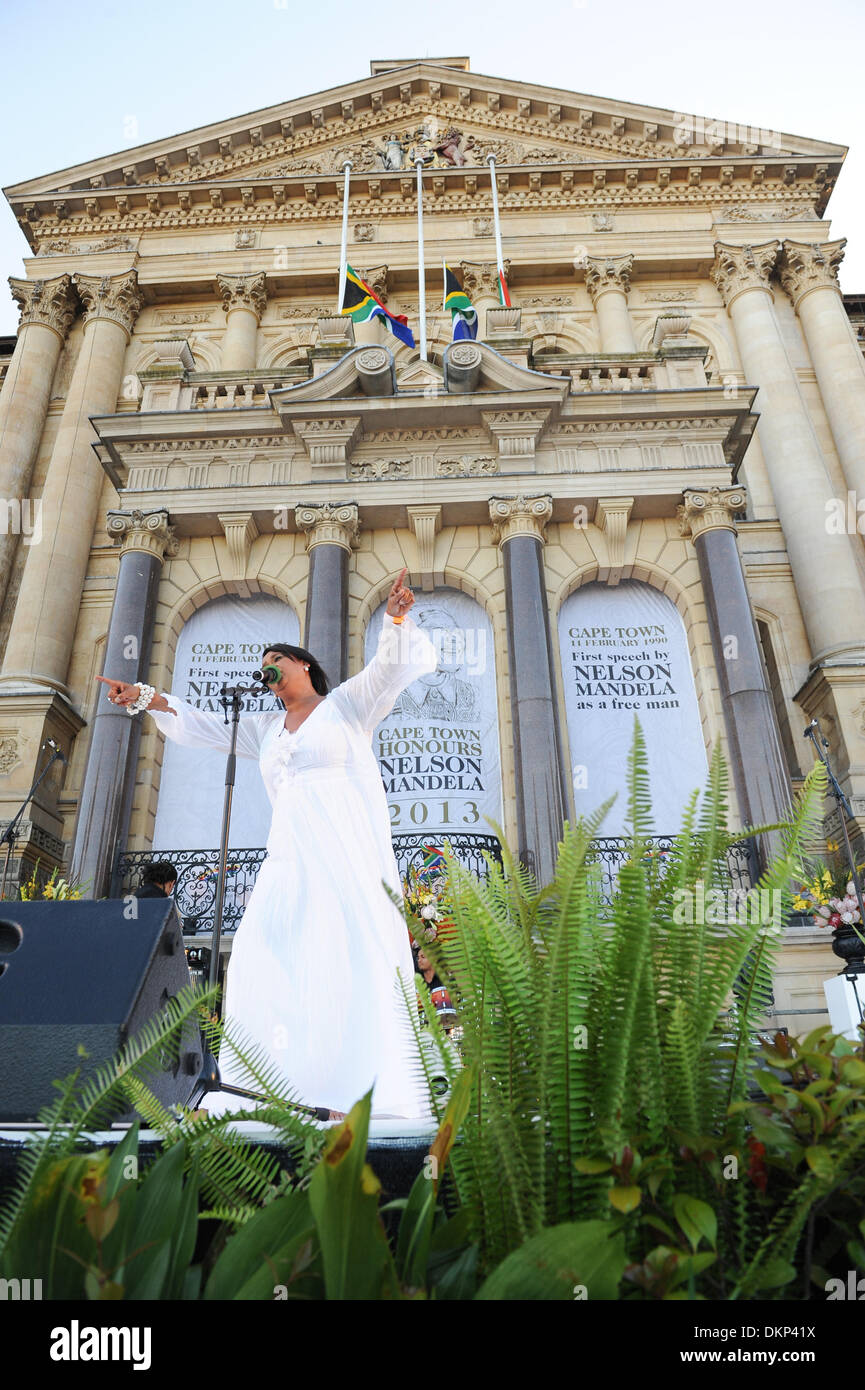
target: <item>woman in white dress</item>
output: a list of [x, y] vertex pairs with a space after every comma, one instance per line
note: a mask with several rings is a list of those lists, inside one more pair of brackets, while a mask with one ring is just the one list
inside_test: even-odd
[[[414, 998], [413, 964], [406, 924], [382, 886], [382, 879], [400, 896], [401, 883], [392, 847], [386, 794], [371, 744], [374, 729], [389, 714], [402, 689], [437, 667], [436, 647], [407, 614], [415, 600], [402, 571], [390, 590], [377, 651], [363, 670], [330, 691], [315, 658], [299, 647], [300, 658], [269, 649], [262, 660], [282, 673], [272, 687], [284, 710], [240, 717], [237, 755], [258, 759], [273, 812], [265, 859], [233, 941], [223, 1014], [269, 1055], [300, 1102], [344, 1114], [374, 1083], [373, 1115], [418, 1118], [428, 1115], [396, 972]], [[146, 707], [163, 733], [177, 742], [227, 753], [231, 730], [221, 713], [201, 712], [172, 694], [154, 694]], [[141, 687], [101, 677], [114, 704], [142, 706]], [[222, 1093], [206, 1097], [209, 1112], [248, 1108], [241, 1099]], [[223, 1081], [255, 1089], [225, 1055], [220, 1061]]]

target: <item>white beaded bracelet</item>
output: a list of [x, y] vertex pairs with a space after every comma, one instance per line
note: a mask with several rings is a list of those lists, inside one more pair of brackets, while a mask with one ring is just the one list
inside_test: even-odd
[[125, 707], [129, 716], [148, 708], [156, 692], [155, 687], [142, 683], [140, 686], [140, 694], [136, 701], [132, 704]]

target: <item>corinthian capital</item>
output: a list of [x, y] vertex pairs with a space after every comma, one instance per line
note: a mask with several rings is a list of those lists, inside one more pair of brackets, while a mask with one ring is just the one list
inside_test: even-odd
[[32, 280], [8, 278], [12, 294], [20, 309], [20, 327], [35, 323], [52, 329], [64, 341], [77, 310], [71, 275], [65, 274], [54, 278], [43, 280]]
[[166, 555], [170, 556], [176, 553], [178, 544], [166, 510], [157, 510], [146, 512], [135, 510], [128, 512], [112, 510], [108, 512], [106, 527], [109, 535], [122, 552], [139, 551], [154, 555], [161, 561]]
[[223, 308], [227, 315], [234, 309], [243, 308], [254, 312], [260, 321], [266, 305], [265, 272], [260, 272], [255, 274], [239, 275], [216, 275], [217, 285], [222, 298]]
[[814, 289], [828, 288], [840, 292], [838, 280], [838, 268], [844, 256], [846, 238], [837, 241], [817, 244], [801, 243], [789, 240], [783, 241], [779, 269], [781, 283], [796, 308], [807, 293]]
[[142, 300], [138, 289], [137, 274], [134, 269], [117, 275], [100, 277], [76, 273], [73, 279], [84, 306], [85, 325], [94, 319], [105, 319], [118, 323], [130, 337], [137, 316], [142, 306]]
[[769, 279], [774, 268], [779, 248], [778, 241], [772, 241], [753, 246], [738, 246], [719, 242], [715, 244], [715, 260], [710, 275], [727, 308], [744, 291], [758, 289], [771, 293]]
[[333, 544], [341, 546], [349, 552], [357, 544], [359, 528], [357, 505], [324, 503], [319, 505], [298, 505], [295, 509], [295, 517], [298, 527], [307, 533], [306, 551], [319, 544]]
[[[494, 296], [498, 301], [499, 295], [498, 268], [496, 263], [473, 263], [462, 261], [459, 266], [463, 279], [463, 287], [466, 294], [473, 300], [482, 296]], [[505, 278], [507, 280], [510, 269], [510, 259], [503, 262]]]
[[684, 495], [684, 504], [678, 507], [680, 533], [693, 539], [712, 529], [728, 529], [736, 532], [735, 514], [743, 512], [746, 505], [746, 493], [742, 487], [724, 488], [713, 487], [705, 490], [685, 490]]
[[492, 524], [493, 542], [500, 545], [516, 536], [525, 535], [544, 541], [544, 529], [552, 514], [552, 497], [548, 495], [521, 495], [514, 497], [494, 497], [489, 500], [490, 517]]
[[634, 255], [630, 254], [616, 257], [588, 257], [586, 261], [586, 284], [594, 305], [600, 295], [610, 290], [615, 290], [622, 294], [627, 295], [630, 289], [630, 277], [633, 266]]

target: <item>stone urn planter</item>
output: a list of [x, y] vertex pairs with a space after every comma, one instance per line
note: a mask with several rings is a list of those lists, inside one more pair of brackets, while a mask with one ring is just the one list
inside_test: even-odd
[[845, 973], [865, 973], [865, 932], [861, 934], [852, 924], [841, 924], [833, 929], [832, 940], [832, 951], [846, 963]]

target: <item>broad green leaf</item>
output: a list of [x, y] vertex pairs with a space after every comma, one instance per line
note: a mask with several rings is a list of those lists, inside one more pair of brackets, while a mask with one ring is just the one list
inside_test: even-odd
[[[207, 1279], [203, 1297], [206, 1301], [235, 1299], [240, 1290], [263, 1269], [271, 1272], [273, 1259], [294, 1240], [312, 1227], [312, 1220], [309, 1201], [306, 1193], [290, 1191], [283, 1194], [259, 1211], [230, 1236]], [[286, 1282], [272, 1279], [271, 1284]]]
[[619, 1211], [625, 1214], [635, 1209], [640, 1203], [642, 1196], [641, 1187], [633, 1186], [615, 1186], [610, 1188], [607, 1193], [610, 1203]]
[[482, 1301], [538, 1300], [574, 1300], [576, 1288], [586, 1287], [589, 1301], [615, 1300], [626, 1261], [623, 1235], [611, 1236], [609, 1223], [601, 1220], [563, 1224], [545, 1229], [507, 1257], [487, 1278], [475, 1297]]
[[687, 1194], [676, 1194], [672, 1201], [673, 1212], [677, 1221], [695, 1252], [701, 1239], [705, 1238], [714, 1249], [717, 1238], [717, 1220], [714, 1210], [706, 1203]]
[[797, 1272], [793, 1265], [781, 1258], [776, 1257], [770, 1260], [761, 1270], [754, 1286], [757, 1290], [781, 1287], [791, 1282], [797, 1276]]
[[378, 1194], [380, 1185], [365, 1161], [372, 1092], [370, 1090], [352, 1109], [344, 1121], [330, 1130], [323, 1152], [310, 1180], [309, 1199], [321, 1249], [327, 1298], [333, 1300], [378, 1298], [388, 1270], [396, 1277], [387, 1241], [378, 1212]]
[[764, 1069], [755, 1071], [753, 1078], [754, 1082], [761, 1087], [764, 1092], [770, 1095], [782, 1095], [786, 1094], [787, 1088], [783, 1082], [772, 1072]]

